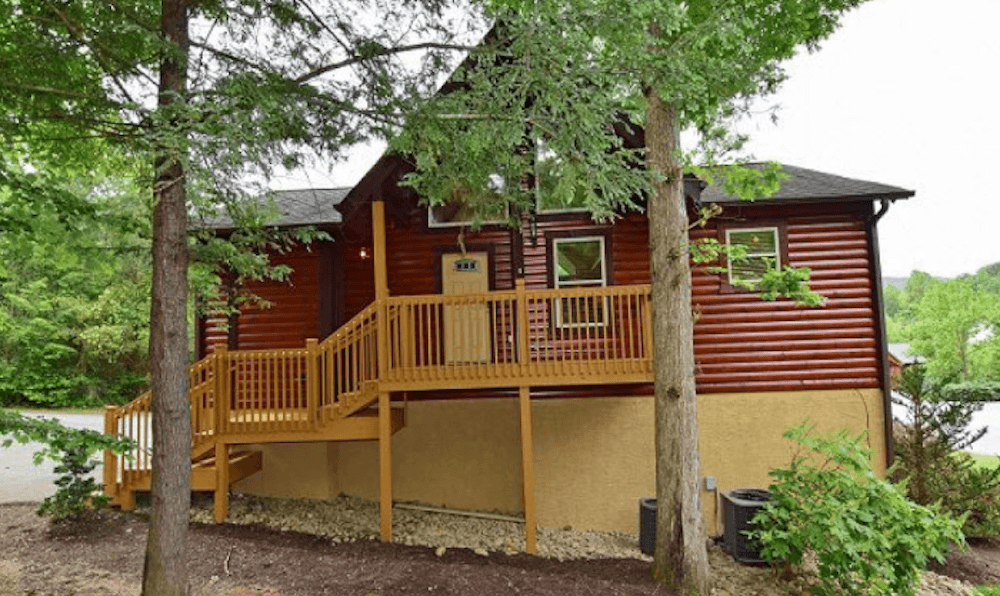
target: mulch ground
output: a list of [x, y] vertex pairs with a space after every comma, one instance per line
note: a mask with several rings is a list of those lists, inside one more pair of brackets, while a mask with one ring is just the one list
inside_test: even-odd
[[[439, 557], [432, 548], [364, 541], [334, 545], [328, 538], [258, 526], [192, 524], [189, 534], [188, 557], [192, 593], [196, 596], [308, 596], [331, 595], [385, 596], [421, 594], [446, 595], [630, 595], [664, 595], [668, 592], [651, 581], [649, 562], [631, 559], [600, 559], [562, 562], [538, 557], [492, 553], [484, 557], [466, 549], [449, 549]], [[46, 520], [35, 515], [33, 504], [0, 505], [0, 596], [134, 596], [139, 593], [147, 526], [140, 515], [102, 511], [91, 522], [50, 526]], [[767, 568], [741, 566], [716, 548], [709, 553], [717, 588], [712, 594], [739, 596], [783, 596], [799, 592]], [[1000, 584], [1000, 540], [977, 540], [969, 551], [956, 554], [936, 572], [977, 584]]]
[[[354, 594], [368, 596], [415, 594], [454, 595], [534, 594], [541, 595], [647, 595], [667, 593], [651, 581], [648, 563], [624, 558], [563, 562], [524, 555], [489, 554], [485, 557], [464, 549], [450, 549], [439, 557], [433, 549], [365, 541], [334, 545], [325, 538], [255, 526], [192, 524], [189, 536], [189, 570], [194, 594], [246, 596], [308, 596]], [[146, 522], [138, 516], [104, 512], [92, 523], [49, 527], [46, 521], [34, 515], [34, 505], [0, 506], [0, 595], [68, 596], [138, 594], [146, 537]]]

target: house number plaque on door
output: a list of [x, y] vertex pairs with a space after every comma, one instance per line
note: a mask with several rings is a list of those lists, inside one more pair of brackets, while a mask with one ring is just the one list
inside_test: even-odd
[[480, 264], [478, 260], [469, 258], [462, 259], [459, 259], [453, 262], [453, 270], [460, 272], [474, 272], [479, 271]]

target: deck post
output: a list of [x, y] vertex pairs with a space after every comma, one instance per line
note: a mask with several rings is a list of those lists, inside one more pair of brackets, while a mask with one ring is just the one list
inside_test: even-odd
[[229, 401], [229, 392], [228, 387], [229, 383], [228, 348], [224, 345], [217, 345], [215, 348], [215, 364], [214, 379], [215, 383], [214, 392], [214, 438], [217, 440], [224, 433], [226, 417], [225, 411]]
[[529, 340], [528, 333], [529, 329], [528, 318], [528, 309], [526, 293], [525, 281], [523, 277], [518, 277], [515, 283], [515, 292], [517, 308], [517, 319], [516, 324], [518, 352], [518, 359], [520, 375], [523, 379], [527, 374], [527, 368], [530, 359], [529, 354]]
[[653, 306], [651, 290], [646, 296], [643, 313], [642, 323], [643, 327], [643, 336], [642, 340], [643, 358], [649, 363], [647, 370], [652, 371], [653, 367], [653, 351], [654, 347], [653, 328]]
[[373, 249], [375, 288], [376, 300], [387, 298], [389, 294], [388, 290], [386, 250], [384, 204], [380, 199], [372, 202]]
[[314, 338], [308, 338], [306, 342], [307, 357], [306, 380], [307, 416], [310, 427], [315, 428], [318, 423], [319, 411], [320, 386], [319, 369], [319, 360], [320, 354], [318, 344], [318, 340]]
[[392, 434], [391, 427], [391, 410], [390, 393], [381, 390], [378, 397], [379, 435], [379, 496], [381, 541], [386, 542], [392, 542], [392, 476], [391, 445]]
[[526, 553], [531, 554], [536, 554], [537, 548], [534, 485], [533, 458], [533, 433], [530, 398], [530, 388], [521, 385], [519, 395], [520, 424], [521, 436], [523, 485], [523, 499], [525, 523]]
[[388, 317], [386, 301], [389, 295], [387, 275], [385, 231], [384, 204], [382, 200], [376, 200], [372, 204], [373, 246], [375, 292], [377, 308], [376, 320], [377, 330], [377, 371], [378, 379], [383, 379], [388, 371], [388, 357], [389, 353], [388, 340]]
[[216, 478], [216, 486], [215, 486], [213, 515], [215, 523], [222, 523], [228, 515], [229, 498], [228, 492], [230, 483], [229, 454], [228, 444], [217, 440], [215, 450]]
[[[103, 456], [103, 472], [104, 494], [109, 497], [116, 500], [118, 495], [117, 476], [117, 466], [118, 456], [110, 450], [105, 450]], [[118, 408], [114, 406], [106, 406], [104, 412], [104, 434], [109, 435], [118, 436], [118, 427], [116, 413]]]

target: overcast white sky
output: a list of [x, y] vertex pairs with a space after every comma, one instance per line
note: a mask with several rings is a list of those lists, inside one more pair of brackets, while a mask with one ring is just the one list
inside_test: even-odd
[[994, 235], [995, 223], [1000, 222], [1000, 187], [995, 179], [1000, 167], [1000, 0], [872, 0], [845, 17], [842, 28], [816, 53], [799, 56], [788, 65], [789, 79], [773, 100], [781, 106], [777, 127], [763, 117], [750, 129], [752, 150], [757, 157], [898, 186], [917, 191], [914, 198], [894, 203], [879, 225], [883, 275], [904, 276], [916, 269], [943, 276], [954, 276], [1000, 260], [1000, 240]]
[[[883, 275], [905, 276], [915, 269], [950, 278], [1000, 260], [1000, 241], [993, 234], [1000, 216], [1000, 99], [1000, 0], [872, 0], [846, 16], [842, 28], [815, 53], [801, 55], [788, 64], [789, 79], [778, 94], [760, 105], [762, 109], [775, 104], [780, 106], [777, 126], [764, 114], [746, 126], [751, 135], [750, 150], [756, 157], [916, 190], [916, 197], [895, 203], [879, 224]], [[308, 180], [276, 180], [275, 187], [351, 186], [380, 154], [379, 149], [358, 149], [355, 159], [328, 175], [312, 173]]]

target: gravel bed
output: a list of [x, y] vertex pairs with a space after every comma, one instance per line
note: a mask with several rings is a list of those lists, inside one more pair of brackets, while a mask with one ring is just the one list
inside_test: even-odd
[[[227, 522], [238, 524], [261, 524], [287, 531], [294, 531], [330, 537], [332, 543], [379, 539], [379, 507], [375, 502], [344, 495], [328, 501], [304, 499], [285, 499], [240, 495], [233, 495]], [[486, 519], [443, 513], [421, 511], [393, 507], [393, 541], [401, 544], [436, 548], [467, 548], [485, 556], [488, 552], [524, 553], [524, 523]], [[576, 531], [569, 529], [543, 529], [538, 530], [538, 555], [559, 560], [590, 558], [633, 558], [651, 561], [651, 557], [641, 554], [636, 535], [617, 532]], [[212, 523], [211, 500], [192, 507], [191, 521]]]
[[[343, 495], [331, 500], [285, 499], [240, 495], [234, 495], [230, 503], [229, 524], [260, 524], [279, 529], [329, 537], [334, 544], [379, 538], [379, 508], [376, 502]], [[452, 548], [470, 549], [484, 557], [495, 551], [511, 554], [524, 552], [524, 529], [521, 523], [393, 507], [394, 543], [435, 548], [439, 557]], [[540, 529], [538, 533], [538, 556], [561, 560], [607, 558], [633, 558], [648, 561], [653, 559], [639, 552], [637, 536], [619, 532], [576, 531], [568, 529]], [[807, 571], [789, 582], [781, 581], [770, 568], [742, 566], [714, 547], [710, 553], [715, 596], [784, 596], [790, 592], [805, 593], [813, 579]], [[926, 571], [915, 596], [973, 596], [976, 592], [971, 584]], [[195, 522], [212, 523], [211, 499], [198, 502], [192, 507], [191, 518]]]

